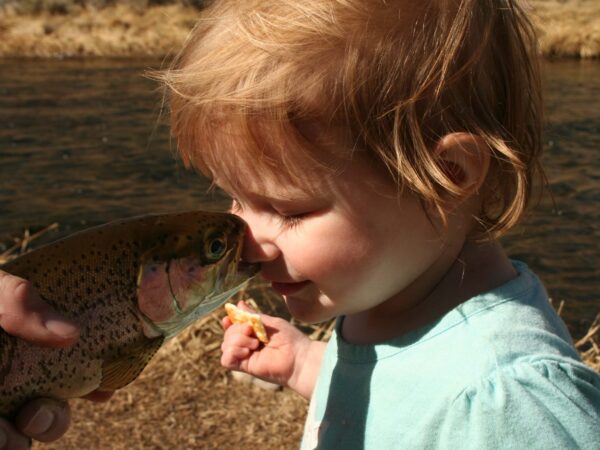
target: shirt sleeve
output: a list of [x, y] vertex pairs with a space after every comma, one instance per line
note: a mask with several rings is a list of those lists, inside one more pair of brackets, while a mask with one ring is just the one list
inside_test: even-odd
[[485, 449], [600, 449], [600, 376], [583, 364], [543, 360], [514, 364], [509, 367], [499, 368], [488, 377], [467, 388], [456, 398], [437, 431], [440, 448]]

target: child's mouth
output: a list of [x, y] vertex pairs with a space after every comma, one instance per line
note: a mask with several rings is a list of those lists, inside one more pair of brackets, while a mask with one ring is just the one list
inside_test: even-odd
[[272, 287], [275, 291], [281, 295], [291, 295], [299, 291], [308, 285], [311, 281], [307, 280], [306, 281], [294, 283], [272, 282]]

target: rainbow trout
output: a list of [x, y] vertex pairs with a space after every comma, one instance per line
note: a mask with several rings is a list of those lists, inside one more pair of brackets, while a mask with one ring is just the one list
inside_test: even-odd
[[116, 390], [132, 382], [141, 372], [165, 340], [175, 335], [198, 318], [208, 314], [238, 292], [257, 271], [257, 266], [239, 262], [246, 225], [241, 219], [227, 213], [187, 212], [175, 214], [145, 216], [115, 222], [83, 231], [28, 253], [2, 266], [1, 270], [28, 279], [46, 302], [81, 326], [80, 339], [71, 347], [60, 349], [43, 348], [14, 337], [0, 329], [0, 416], [11, 418], [26, 400], [37, 397], [50, 397], [64, 399], [82, 396], [94, 390]]

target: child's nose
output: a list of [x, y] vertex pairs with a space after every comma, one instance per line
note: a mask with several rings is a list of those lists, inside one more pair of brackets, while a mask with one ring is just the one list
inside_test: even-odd
[[267, 262], [276, 259], [279, 254], [279, 250], [277, 246], [263, 235], [253, 233], [252, 229], [248, 226], [246, 233], [242, 255], [243, 260], [253, 263]]
[[267, 262], [276, 259], [281, 252], [269, 234], [270, 227], [258, 215], [244, 211], [239, 216], [246, 221], [247, 225], [242, 253], [242, 257], [245, 261], [253, 263]]

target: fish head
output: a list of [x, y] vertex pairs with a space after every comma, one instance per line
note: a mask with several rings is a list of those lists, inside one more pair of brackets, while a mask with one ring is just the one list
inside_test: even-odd
[[195, 221], [195, 229], [191, 230], [186, 224], [165, 238], [161, 239], [142, 256], [137, 281], [137, 294], [138, 308], [144, 320], [151, 330], [168, 338], [173, 336], [194, 321], [216, 309], [244, 287], [259, 270], [259, 265], [242, 261], [241, 256], [247, 225], [237, 216], [225, 213], [204, 213], [205, 217]]

